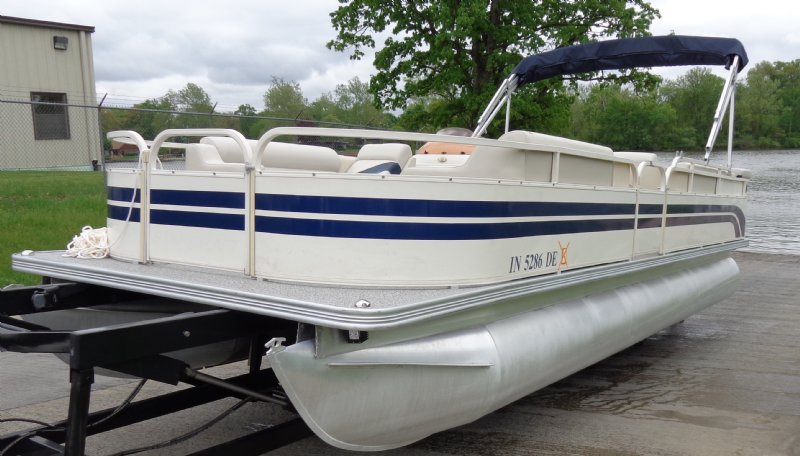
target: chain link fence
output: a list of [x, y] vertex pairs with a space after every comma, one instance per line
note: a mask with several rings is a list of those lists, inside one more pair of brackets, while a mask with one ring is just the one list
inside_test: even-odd
[[[138, 155], [136, 146], [114, 143], [105, 138], [107, 132], [117, 130], [134, 130], [150, 141], [162, 130], [170, 128], [225, 128], [237, 130], [249, 139], [257, 139], [269, 129], [282, 126], [353, 128], [372, 128], [365, 126], [299, 119], [259, 116], [249, 116], [221, 113], [196, 113], [125, 107], [99, 106], [60, 103], [58, 99], [44, 99], [34, 101], [6, 100], [0, 99], [0, 170], [25, 170], [40, 169], [85, 170], [99, 169], [104, 166], [124, 166], [136, 161]], [[355, 153], [362, 144], [359, 139], [301, 136], [279, 140], [330, 147], [341, 153]], [[183, 161], [182, 150], [175, 149], [164, 157], [166, 161]]]
[[103, 148], [97, 107], [59, 103], [57, 99], [44, 98], [39, 101], [0, 100], [0, 170], [47, 169], [68, 169], [81, 170], [92, 169], [92, 165], [101, 162]]

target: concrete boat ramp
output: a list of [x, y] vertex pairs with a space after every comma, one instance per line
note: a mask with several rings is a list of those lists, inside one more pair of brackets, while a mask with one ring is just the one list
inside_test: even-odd
[[[391, 455], [529, 455], [556, 454], [607, 455], [647, 454], [654, 455], [800, 455], [800, 257], [740, 252], [733, 254], [743, 273], [738, 292], [732, 297], [628, 349], [468, 425], [434, 435], [411, 446], [384, 453]], [[69, 390], [67, 367], [49, 355], [28, 355], [0, 352], [0, 419], [18, 417], [53, 422], [66, 418]], [[201, 425], [235, 403], [235, 399], [226, 399], [150, 421], [87, 438], [87, 454], [101, 455], [168, 440]], [[204, 433], [178, 445], [144, 454], [182, 455], [295, 418], [277, 406], [260, 403], [245, 405]], [[137, 382], [97, 376], [91, 410], [114, 407], [126, 398]], [[270, 453], [278, 455], [341, 455], [354, 453], [332, 448], [313, 436]], [[223, 378], [247, 372], [243, 362], [207, 370]], [[139, 398], [150, 397], [177, 389], [171, 386], [149, 381]], [[30, 424], [0, 422], [0, 435], [28, 428]]]

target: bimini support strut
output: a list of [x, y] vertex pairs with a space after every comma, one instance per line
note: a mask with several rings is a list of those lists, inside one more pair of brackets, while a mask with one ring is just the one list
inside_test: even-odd
[[730, 72], [728, 77], [725, 82], [714, 116], [712, 127], [705, 148], [705, 155], [704, 160], [708, 164], [712, 149], [718, 135], [722, 122], [725, 110], [730, 105], [729, 120], [728, 151], [728, 168], [732, 167], [732, 136], [734, 119], [735, 95], [736, 83], [739, 67], [739, 56], [734, 56], [730, 68]]
[[507, 106], [505, 132], [509, 130], [510, 117], [511, 97], [518, 86], [518, 75], [512, 74], [503, 81], [480, 117], [472, 137], [479, 137], [483, 135], [491, 122], [496, 116], [504, 104]]

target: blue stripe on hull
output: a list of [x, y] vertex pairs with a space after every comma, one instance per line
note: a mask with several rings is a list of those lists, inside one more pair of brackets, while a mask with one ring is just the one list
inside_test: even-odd
[[504, 217], [608, 215], [634, 215], [635, 204], [613, 203], [538, 202], [490, 201], [430, 200], [406, 199], [362, 198], [348, 197], [272, 194], [256, 194], [255, 203], [256, 209], [282, 212], [294, 212], [326, 214], [416, 217], [454, 217], [477, 218]]
[[[723, 213], [732, 213], [738, 221], [734, 221], [734, 225], [738, 228], [738, 232], [743, 234], [745, 231], [746, 218], [743, 211], [738, 206], [730, 205], [704, 205], [672, 204], [668, 206], [667, 213], [671, 215], [674, 214], [685, 214], [689, 213], [694, 214], [714, 212]], [[737, 234], [737, 238], [741, 235]]]
[[227, 208], [242, 209], [245, 207], [245, 194], [240, 192], [202, 191], [168, 190], [158, 189], [151, 189], [151, 204], [162, 204], [182, 206]]
[[236, 214], [226, 214], [161, 210], [150, 210], [150, 221], [154, 224], [180, 226], [200, 228], [207, 228], [244, 231], [245, 219], [244, 215]]
[[[724, 214], [720, 215], [715, 215], [671, 216], [667, 217], [666, 227], [683, 226], [716, 223], [730, 223], [734, 229], [735, 237], [738, 238], [742, 236], [740, 225], [736, 217], [731, 214]], [[639, 229], [656, 228], [660, 228], [662, 220], [660, 217], [655, 217], [651, 218], [640, 218], [637, 225]]]
[[[241, 192], [197, 191], [152, 189], [151, 192], [151, 203], [183, 206], [202, 207], [211, 207], [243, 209], [245, 206], [245, 194]], [[130, 202], [133, 196], [134, 188], [122, 187], [108, 187], [107, 192], [107, 199], [113, 201], [126, 202]], [[140, 195], [138, 188], [134, 202], [140, 202]]]
[[666, 225], [669, 227], [676, 226], [681, 226], [707, 224], [716, 223], [731, 223], [734, 228], [735, 237], [738, 238], [742, 236], [742, 232], [735, 216], [728, 214], [722, 215], [694, 216], [676, 217], [672, 216], [668, 217]]
[[[734, 223], [739, 231], [744, 233], [745, 229], [745, 224], [746, 218], [742, 210], [738, 206], [732, 205], [718, 205], [696, 204], [669, 204], [667, 208], [667, 214], [671, 215], [686, 214], [697, 214], [714, 212], [721, 213], [732, 213], [736, 219]], [[639, 215], [655, 215], [662, 214], [663, 210], [663, 204], [640, 204], [639, 211]]]
[[257, 216], [255, 226], [256, 232], [319, 237], [406, 240], [480, 240], [513, 238], [593, 232], [628, 230], [633, 229], [634, 219], [523, 222], [509, 223], [467, 223], [463, 224], [437, 223], [370, 222], [354, 221], [301, 219]]
[[[107, 199], [114, 201], [126, 202], [130, 203], [133, 197], [134, 188], [125, 187], [117, 187], [109, 186], [107, 189]], [[134, 202], [139, 204], [140, 200], [140, 193], [137, 188], [136, 194]]]
[[[108, 205], [108, 211], [107, 216], [111, 219], [124, 221], [127, 219], [129, 212], [129, 207], [125, 207]], [[131, 215], [129, 221], [138, 223], [140, 220], [140, 208], [132, 208]]]
[[[256, 194], [255, 203], [256, 209], [280, 212], [401, 217], [482, 218], [586, 216], [634, 216], [635, 205], [619, 203], [537, 202], [391, 199], [275, 194]], [[281, 234], [345, 238], [442, 240], [468, 240], [513, 238], [544, 235], [633, 229], [633, 219], [448, 224], [443, 223], [339, 221], [257, 216], [256, 231]], [[732, 205], [705, 205], [675, 204], [667, 207], [668, 218], [667, 226], [676, 226], [730, 222], [738, 238], [744, 233], [745, 217], [740, 208]], [[243, 209], [245, 205], [245, 194], [240, 192], [229, 192], [162, 190], [151, 190], [152, 203], [192, 207], [215, 207]], [[244, 215], [153, 209], [151, 213], [151, 222], [155, 224], [233, 230], [244, 230]], [[130, 202], [134, 189], [125, 187], [108, 187], [108, 200]], [[124, 221], [128, 214], [128, 207], [108, 206], [108, 218]], [[663, 210], [663, 204], [640, 204], [639, 215], [660, 215]], [[660, 226], [662, 220], [658, 217], [640, 218], [638, 228], [651, 228]], [[138, 222], [140, 218], [139, 209], [134, 209], [130, 221]], [[729, 213], [720, 215], [698, 215], [710, 212]]]

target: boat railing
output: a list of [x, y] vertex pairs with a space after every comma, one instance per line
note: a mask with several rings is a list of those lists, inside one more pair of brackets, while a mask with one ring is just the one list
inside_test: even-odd
[[635, 189], [641, 189], [642, 185], [642, 179], [645, 171], [648, 167], [657, 169], [660, 175], [660, 184], [658, 190], [662, 191], [666, 191], [667, 187], [667, 177], [666, 170], [660, 166], [651, 161], [643, 161], [638, 164], [636, 168], [636, 174]]
[[344, 129], [313, 127], [277, 127], [268, 131], [259, 139], [258, 144], [254, 152], [253, 163], [260, 164], [268, 144], [277, 138], [283, 136], [314, 136], [344, 138], [359, 138], [367, 140], [390, 140], [412, 142], [443, 142], [457, 144], [492, 147], [503, 147], [544, 152], [563, 153], [590, 158], [599, 158], [624, 163], [629, 163], [629, 161], [617, 159], [589, 151], [585, 151], [570, 147], [543, 143], [525, 143], [490, 139], [474, 137], [443, 135], [438, 134], [378, 130]]
[[[689, 180], [693, 181], [694, 174], [720, 179], [738, 179], [737, 175], [731, 170], [710, 165], [702, 160], [696, 160], [680, 156], [675, 158], [665, 170], [653, 161], [641, 161], [625, 159], [591, 150], [582, 150], [577, 146], [570, 144], [549, 143], [545, 140], [525, 142], [423, 133], [351, 129], [337, 129], [310, 127], [279, 127], [267, 131], [258, 141], [248, 140], [237, 131], [229, 129], [170, 129], [162, 132], [152, 141], [146, 141], [138, 133], [131, 131], [115, 131], [108, 134], [109, 138], [115, 141], [135, 145], [139, 150], [141, 167], [146, 169], [159, 168], [158, 154], [161, 148], [185, 148], [189, 145], [185, 143], [166, 142], [172, 137], [227, 137], [232, 139], [241, 151], [246, 175], [251, 171], [264, 169], [263, 160], [269, 143], [282, 136], [308, 136], [346, 138], [357, 138], [365, 140], [416, 142], [428, 142], [433, 141], [476, 146], [511, 148], [528, 151], [552, 153], [552, 161], [549, 179], [543, 182], [560, 183], [562, 154], [616, 163], [629, 166], [634, 174], [632, 181], [628, 185], [635, 188], [641, 188], [645, 170], [651, 167], [660, 168], [661, 180], [658, 190], [665, 191], [669, 188], [672, 178], [678, 169], [689, 174]], [[691, 191], [691, 184], [684, 191]], [[445, 173], [449, 171], [442, 168], [441, 172]]]
[[135, 145], [140, 153], [148, 148], [147, 142], [144, 139], [139, 133], [129, 130], [119, 130], [115, 131], [107, 132], [107, 139], [124, 144], [130, 144]]
[[[238, 131], [231, 129], [206, 128], [204, 129], [167, 129], [158, 134], [152, 143], [151, 149], [154, 154], [154, 158], [158, 157], [159, 150], [163, 147], [174, 147], [174, 143], [167, 143], [166, 139], [177, 137], [204, 137], [208, 136], [219, 137], [227, 137], [233, 139], [243, 152], [244, 160], [245, 165], [252, 165], [253, 152], [247, 139]], [[188, 145], [180, 144], [184, 148]]]
[[[115, 131], [108, 133], [109, 139], [122, 143], [135, 145], [139, 149], [141, 168], [160, 168], [158, 156], [160, 148], [187, 148], [187, 143], [166, 142], [173, 137], [230, 137], [242, 151], [242, 159], [246, 174], [253, 170], [263, 169], [262, 160], [269, 143], [281, 136], [316, 136], [342, 138], [358, 138], [366, 140], [391, 140], [409, 142], [427, 142], [434, 141], [476, 146], [513, 148], [528, 151], [552, 153], [552, 162], [549, 183], [560, 183], [561, 159], [563, 154], [629, 165], [635, 173], [635, 179], [631, 183], [634, 188], [641, 188], [643, 174], [648, 167], [655, 167], [661, 169], [661, 183], [658, 188], [663, 191], [669, 188], [671, 179], [678, 170], [688, 172], [690, 182], [695, 174], [720, 179], [740, 179], [733, 170], [710, 165], [705, 160], [697, 160], [681, 156], [675, 157], [665, 170], [652, 161], [637, 162], [565, 145], [557, 144], [549, 144], [545, 141], [522, 142], [486, 139], [484, 138], [408, 132], [352, 129], [337, 129], [310, 127], [278, 127], [267, 131], [257, 142], [248, 140], [239, 131], [228, 129], [169, 129], [162, 132], [152, 141], [146, 141], [138, 133], [131, 131]], [[691, 191], [691, 185], [685, 191]]]
[[[715, 167], [692, 161], [676, 161], [667, 168], [668, 189], [675, 192], [708, 194], [726, 197], [735, 196], [743, 196], [746, 192], [750, 174], [748, 170], [734, 168], [728, 169]], [[680, 178], [680, 174], [684, 174], [686, 178]]]

